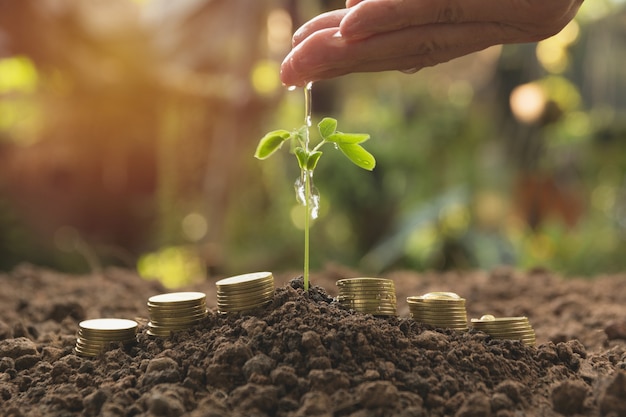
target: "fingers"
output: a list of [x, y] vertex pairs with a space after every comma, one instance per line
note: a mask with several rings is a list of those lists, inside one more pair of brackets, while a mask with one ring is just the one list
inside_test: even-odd
[[496, 43], [501, 39], [509, 39], [518, 36], [518, 29], [497, 24], [467, 23], [452, 25], [444, 24], [415, 27], [371, 37], [365, 40], [350, 42], [334, 36], [335, 29], [327, 29], [313, 34], [291, 52], [281, 66], [281, 79], [285, 85], [301, 86], [307, 82], [330, 78], [354, 72], [367, 72], [393, 70], [420, 69], [427, 66], [432, 66], [469, 53], [481, 50]]
[[352, 7], [341, 22], [340, 29], [343, 36], [347, 39], [361, 39], [379, 33], [387, 32], [418, 25], [445, 22], [453, 22], [460, 21], [462, 10], [453, 0], [369, 0], [358, 3]]
[[319, 16], [301, 27], [293, 37], [294, 48], [285, 59], [281, 67], [281, 80], [287, 85], [302, 85], [307, 82], [355, 72], [362, 72], [416, 68], [433, 65], [496, 44], [515, 43], [539, 41], [560, 31], [574, 16], [583, 0], [346, 0], [347, 9], [336, 10]]
[[340, 31], [347, 40], [362, 39], [378, 33], [392, 31], [408, 27], [436, 23], [495, 22], [512, 25], [525, 26], [529, 28], [528, 33], [539, 32], [539, 37], [557, 33], [574, 15], [583, 0], [418, 0], [368, 0], [354, 4], [340, 24]]
[[292, 46], [296, 46], [310, 35], [318, 31], [330, 28], [334, 28], [336, 32], [342, 19], [347, 13], [349, 9], [340, 9], [321, 14], [300, 27], [294, 34], [292, 38]]

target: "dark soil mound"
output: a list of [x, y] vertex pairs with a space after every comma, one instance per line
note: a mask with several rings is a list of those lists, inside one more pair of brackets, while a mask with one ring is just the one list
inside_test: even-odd
[[[333, 291], [334, 280], [352, 273], [330, 269], [313, 277], [321, 285], [304, 294], [301, 281], [281, 277], [271, 305], [252, 314], [220, 315], [213, 309], [200, 325], [163, 340], [146, 335], [146, 298], [167, 290], [126, 271], [110, 270], [103, 274], [77, 277], [25, 266], [0, 277], [3, 291], [0, 297], [0, 413], [4, 416], [133, 416], [137, 415], [166, 416], [498, 416], [543, 415], [626, 416], [626, 290], [623, 277], [605, 277], [593, 281], [565, 280], [543, 272], [523, 274], [508, 270], [473, 274], [420, 275], [408, 272], [389, 274], [397, 285], [400, 311], [406, 295], [417, 295], [430, 290], [453, 290], [468, 299], [468, 314], [528, 315], [538, 335], [538, 347], [529, 347], [520, 342], [495, 340], [477, 330], [461, 333], [422, 326], [407, 318], [381, 318], [342, 310], [324, 290]], [[84, 358], [73, 354], [78, 321], [101, 317], [135, 318], [141, 324], [137, 344], [131, 347], [115, 346], [97, 358]], [[214, 299], [214, 287], [209, 283], [195, 287]]]

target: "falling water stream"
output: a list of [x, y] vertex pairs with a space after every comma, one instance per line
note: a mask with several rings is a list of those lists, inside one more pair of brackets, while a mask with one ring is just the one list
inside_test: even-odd
[[[319, 193], [313, 184], [313, 170], [301, 169], [301, 175], [295, 182], [296, 197], [300, 203], [306, 207], [304, 230], [305, 234], [304, 251], [304, 269], [303, 274], [304, 290], [308, 292], [309, 286], [309, 238], [310, 220], [317, 218], [319, 210]], [[312, 88], [312, 82], [308, 82], [304, 88], [305, 100], [305, 131], [304, 146], [307, 156], [310, 151], [309, 147], [310, 129], [311, 126], [312, 100], [311, 92]]]
[[[319, 192], [313, 183], [313, 170], [302, 169], [300, 177], [296, 181], [294, 185], [297, 201], [304, 206], [308, 208], [308, 217], [315, 220], [319, 214], [320, 197]], [[306, 128], [304, 142], [305, 150], [309, 153], [310, 128], [312, 125], [312, 98], [311, 94], [312, 86], [312, 82], [310, 82], [304, 87], [305, 101], [305, 116], [304, 120]]]

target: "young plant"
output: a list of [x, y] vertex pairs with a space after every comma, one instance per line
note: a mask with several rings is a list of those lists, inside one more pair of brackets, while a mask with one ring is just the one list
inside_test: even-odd
[[360, 145], [370, 138], [369, 134], [353, 133], [345, 133], [337, 131], [337, 120], [326, 117], [319, 122], [318, 127], [320, 139], [314, 147], [310, 149], [308, 125], [305, 125], [294, 131], [276, 130], [268, 133], [260, 140], [255, 153], [256, 158], [263, 160], [275, 153], [287, 141], [291, 142], [291, 148], [297, 159], [301, 173], [295, 184], [297, 201], [305, 206], [304, 247], [304, 270], [303, 275], [305, 292], [309, 290], [309, 238], [310, 218], [316, 219], [319, 206], [319, 195], [313, 184], [313, 173], [322, 155], [321, 148], [328, 143], [333, 144], [335, 148], [340, 150], [348, 159], [358, 166], [369, 171], [374, 169], [376, 162], [372, 155]]

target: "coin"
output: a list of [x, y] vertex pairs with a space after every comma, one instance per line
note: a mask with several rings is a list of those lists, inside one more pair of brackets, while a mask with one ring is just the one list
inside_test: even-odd
[[153, 296], [148, 299], [148, 305], [159, 307], [172, 306], [181, 307], [186, 305], [190, 305], [192, 306], [205, 301], [206, 295], [201, 292], [176, 292], [172, 293], [166, 293]]
[[229, 287], [244, 288], [257, 288], [260, 283], [272, 281], [273, 283], [273, 275], [269, 272], [257, 272], [253, 273], [244, 274], [223, 279], [216, 282], [217, 288], [223, 290]]
[[338, 294], [335, 299], [342, 307], [366, 314], [379, 315], [397, 315], [397, 301], [394, 282], [388, 279], [368, 277], [360, 277], [337, 280], [336, 284], [338, 288]]
[[137, 322], [132, 320], [112, 318], [103, 318], [101, 319], [94, 319], [81, 321], [78, 328], [75, 351], [82, 356], [96, 356], [101, 353], [108, 344], [114, 342], [128, 344], [136, 341], [136, 330], [138, 326]]
[[424, 300], [429, 300], [433, 299], [440, 300], [458, 300], [462, 298], [457, 294], [452, 292], [431, 292], [422, 296]]
[[186, 329], [198, 324], [207, 314], [206, 298], [206, 294], [202, 292], [172, 292], [153, 296], [149, 298], [147, 303], [150, 320], [148, 323], [148, 334], [152, 336], [165, 337], [169, 337], [173, 331], [177, 331]]
[[407, 301], [412, 319], [421, 323], [436, 327], [447, 328], [455, 330], [464, 331], [468, 329], [465, 299], [455, 293], [446, 291], [437, 291], [418, 296], [411, 296], [407, 297]]
[[519, 340], [528, 345], [534, 346], [536, 342], [535, 333], [527, 317], [496, 317], [492, 315], [484, 315], [479, 319], [471, 319], [472, 328], [486, 333], [496, 339], [511, 340]]
[[273, 274], [270, 272], [255, 272], [222, 279], [216, 282], [217, 292], [217, 308], [220, 313], [230, 313], [251, 311], [264, 306], [270, 303], [273, 297], [275, 288]]
[[242, 293], [221, 293], [217, 295], [218, 302], [222, 301], [231, 300], [245, 300], [257, 298], [270, 298], [273, 294], [274, 290], [273, 286], [272, 288], [266, 289], [261, 288], [257, 291]]

